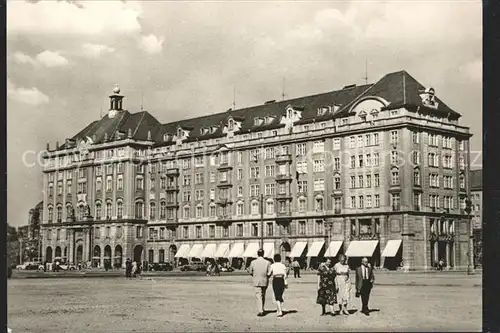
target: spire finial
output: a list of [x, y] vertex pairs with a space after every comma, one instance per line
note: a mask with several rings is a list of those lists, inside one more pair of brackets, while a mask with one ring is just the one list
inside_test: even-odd
[[114, 90], [113, 88], [113, 93], [118, 94], [120, 93], [120, 89], [118, 85], [119, 84], [116, 84]]

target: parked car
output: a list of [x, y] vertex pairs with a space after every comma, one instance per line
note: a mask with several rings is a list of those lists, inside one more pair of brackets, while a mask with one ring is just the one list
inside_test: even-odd
[[231, 267], [221, 267], [220, 270], [222, 272], [232, 272], [235, 270]]
[[201, 262], [191, 262], [191, 263], [187, 265], [183, 265], [180, 269], [182, 271], [205, 271], [206, 269], [206, 265]]
[[68, 263], [64, 263], [59, 265], [59, 269], [67, 271], [68, 270], [72, 271], [77, 269], [76, 265], [75, 265], [71, 263], [67, 264]]
[[150, 271], [172, 271], [173, 269], [172, 265], [169, 263], [152, 263], [148, 265]]
[[34, 270], [38, 269], [39, 264], [34, 262], [26, 262], [20, 265], [17, 265], [16, 268], [18, 270]]

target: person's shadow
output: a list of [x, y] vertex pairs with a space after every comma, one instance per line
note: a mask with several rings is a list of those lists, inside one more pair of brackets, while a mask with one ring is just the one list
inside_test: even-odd
[[[289, 314], [297, 313], [299, 311], [295, 310], [283, 310], [282, 313], [283, 313], [283, 317]], [[275, 313], [278, 311], [276, 310], [265, 310], [264, 312], [264, 316], [266, 316], [271, 313]]]

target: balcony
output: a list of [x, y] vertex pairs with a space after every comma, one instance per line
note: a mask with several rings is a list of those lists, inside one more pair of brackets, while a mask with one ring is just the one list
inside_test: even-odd
[[179, 168], [170, 168], [166, 170], [166, 175], [171, 176], [179, 176]]
[[179, 186], [174, 184], [168, 184], [166, 188], [166, 191], [169, 192], [178, 192], [179, 190]]
[[350, 238], [351, 241], [356, 240], [380, 240], [380, 234], [368, 234], [352, 235], [351, 233]]
[[177, 202], [167, 202], [166, 205], [167, 208], [177, 208], [179, 207], [179, 203]]
[[291, 193], [277, 193], [276, 195], [276, 199], [287, 200], [291, 200], [292, 198], [292, 197]]
[[218, 167], [217, 166], [218, 171], [230, 170], [233, 169], [233, 165], [232, 167], [228, 162], [224, 162], [220, 163]]
[[219, 180], [218, 184], [217, 185], [218, 188], [231, 187], [233, 186], [232, 182], [231, 182], [228, 180]]
[[227, 205], [232, 203], [231, 199], [227, 198], [220, 198], [217, 203], [218, 205], [223, 206], [227, 206]]
[[436, 241], [447, 242], [449, 243], [454, 242], [454, 233], [443, 233], [443, 232], [438, 234], [435, 232], [431, 232], [428, 237], [429, 240], [434, 242]]
[[281, 154], [276, 156], [276, 163], [290, 163], [292, 162], [292, 158], [291, 154]]
[[336, 196], [338, 197], [343, 195], [343, 191], [340, 189], [334, 189], [332, 195], [332, 196]]
[[277, 175], [276, 176], [276, 181], [290, 181], [292, 180], [292, 176], [288, 174], [279, 174]]

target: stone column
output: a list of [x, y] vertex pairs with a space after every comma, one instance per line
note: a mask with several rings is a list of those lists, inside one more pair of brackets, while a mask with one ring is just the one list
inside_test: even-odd
[[450, 253], [449, 249], [450, 245], [447, 241], [446, 246], [446, 252], [445, 256], [446, 260], [446, 268], [449, 269], [450, 265], [449, 266], [450, 257]]
[[73, 229], [69, 228], [67, 228], [66, 231], [68, 234], [69, 245], [68, 246], [68, 251], [67, 255], [68, 257], [67, 259], [69, 263], [75, 263], [74, 252], [74, 233]]
[[89, 261], [89, 230], [87, 229], [83, 229], [84, 235], [83, 254], [83, 261], [85, 262]]
[[355, 219], [355, 223], [356, 227], [355, 234], [357, 236], [359, 236], [360, 232], [359, 234], [359, 219]]
[[438, 241], [435, 241], [434, 244], [434, 262], [438, 262], [439, 260], [439, 251], [438, 253], [439, 248], [438, 245]]
[[376, 232], [375, 223], [375, 218], [372, 217], [371, 220], [372, 236], [375, 236]]

